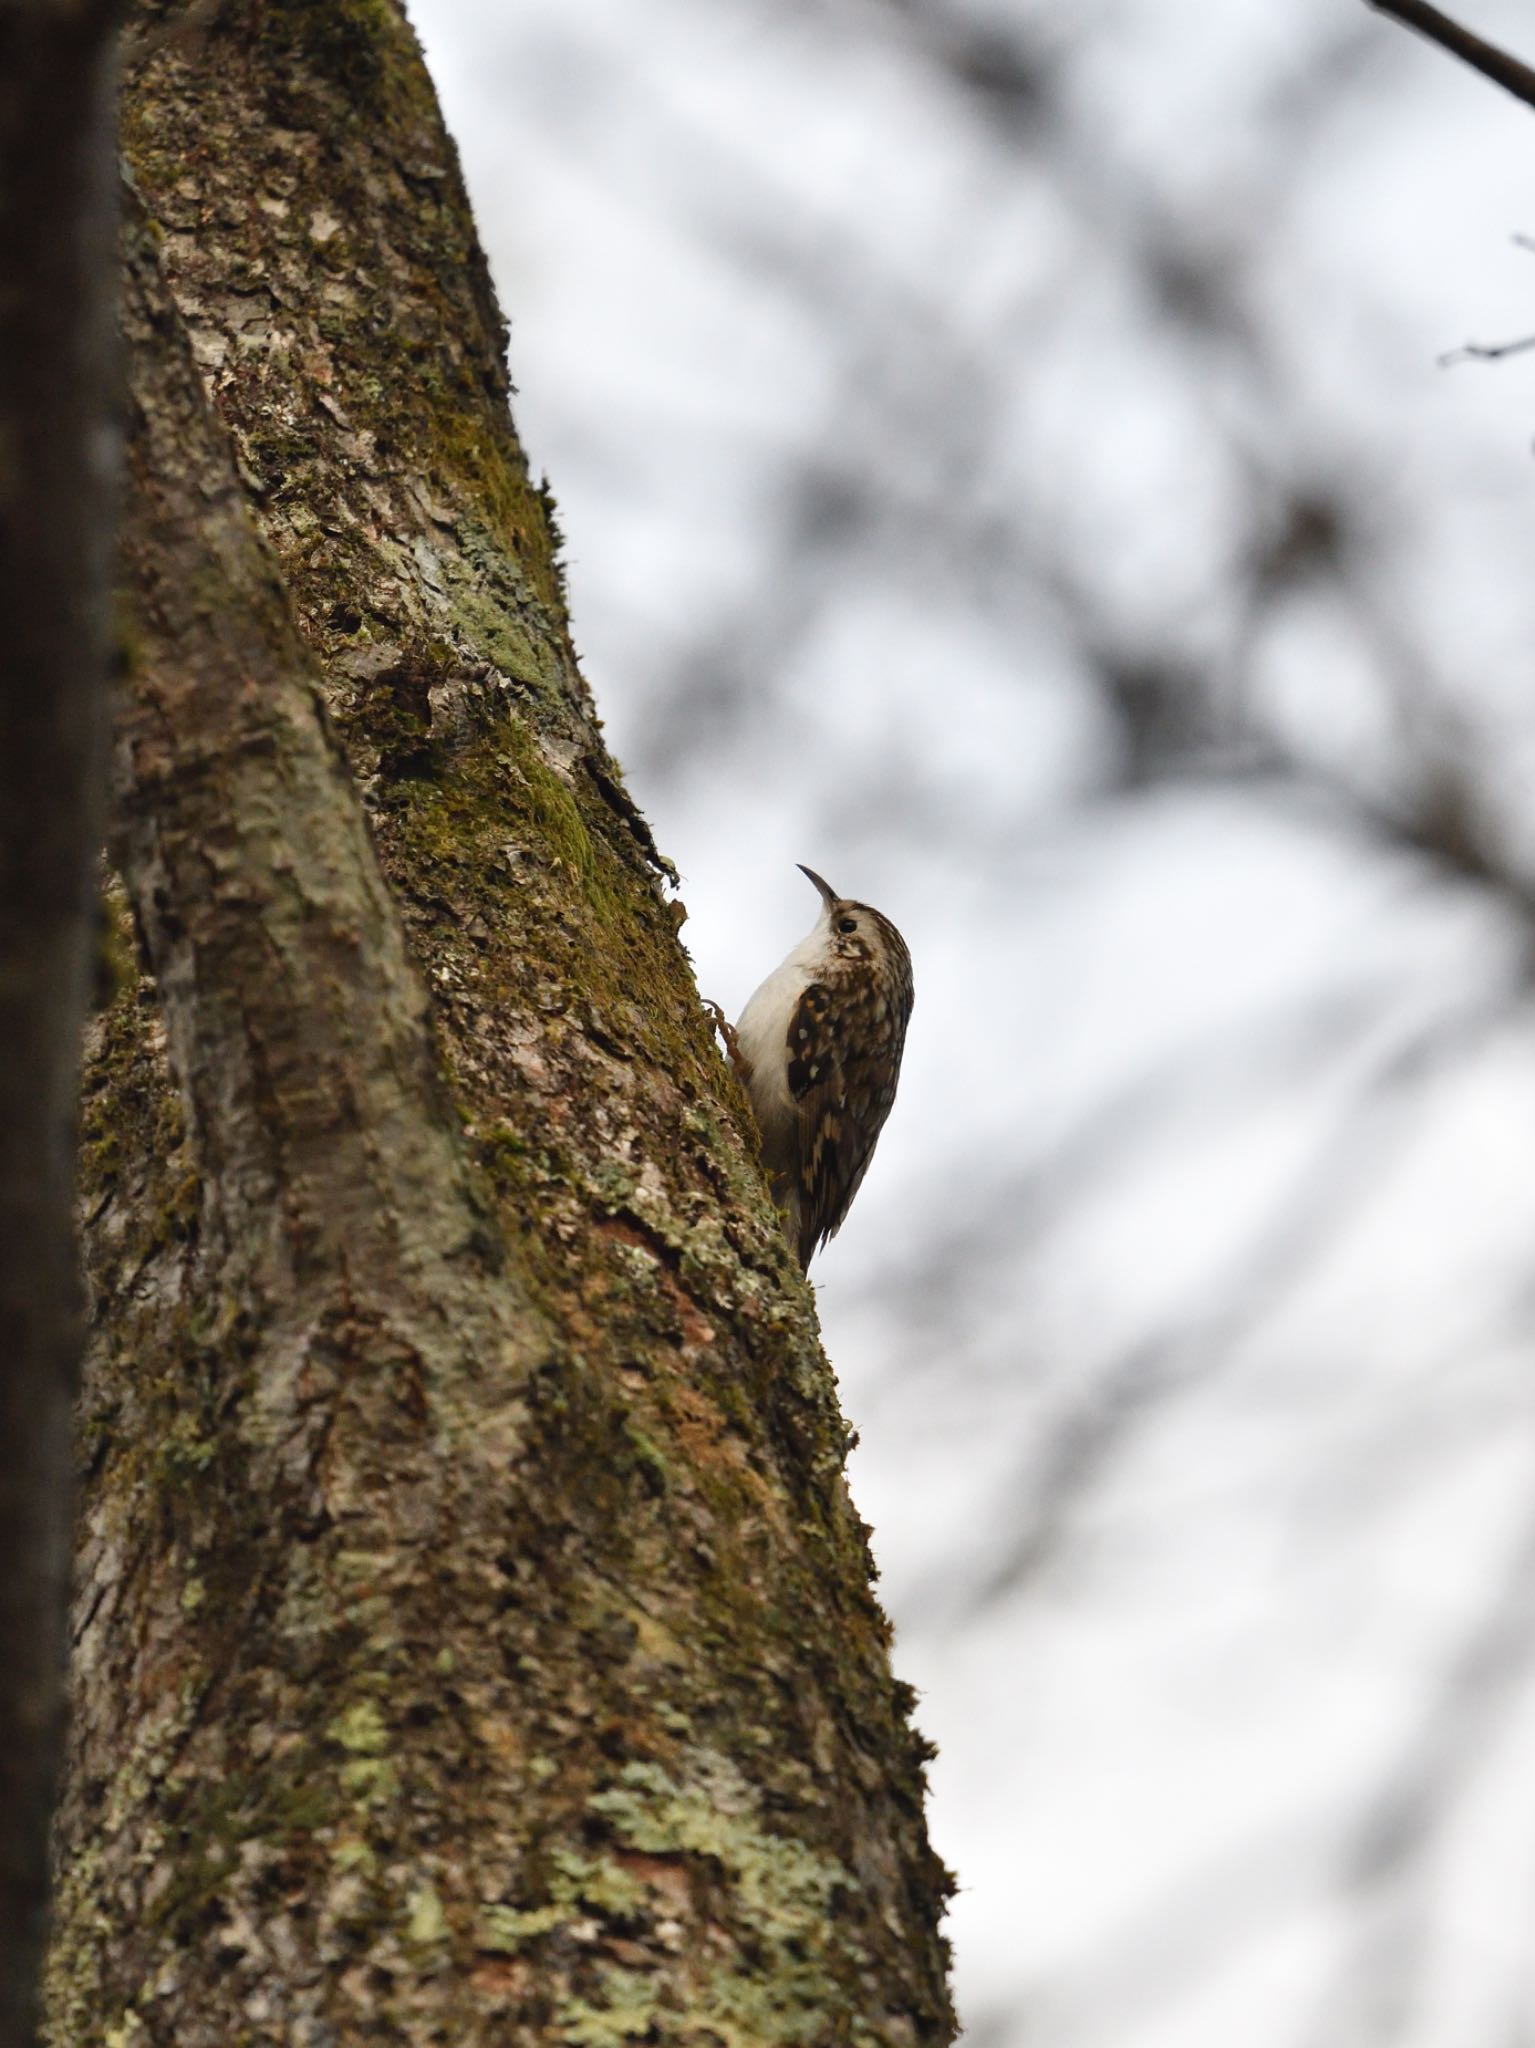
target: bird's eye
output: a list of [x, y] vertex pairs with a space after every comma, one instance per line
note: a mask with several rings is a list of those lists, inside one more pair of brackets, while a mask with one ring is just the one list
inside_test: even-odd
[[838, 930], [846, 934], [857, 930], [857, 920], [850, 916], [839, 919]]

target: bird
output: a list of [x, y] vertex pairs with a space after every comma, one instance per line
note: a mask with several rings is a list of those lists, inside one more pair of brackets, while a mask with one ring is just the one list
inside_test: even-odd
[[888, 918], [865, 903], [839, 896], [816, 871], [797, 863], [822, 898], [815, 927], [751, 995], [726, 1043], [744, 1080], [760, 1133], [762, 1157], [775, 1201], [787, 1215], [788, 1233], [802, 1269], [840, 1228], [869, 1167], [880, 1133], [893, 1105], [914, 993], [911, 959], [905, 940]]

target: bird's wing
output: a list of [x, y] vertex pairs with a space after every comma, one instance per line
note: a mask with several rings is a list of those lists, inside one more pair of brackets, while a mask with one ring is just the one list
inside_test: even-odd
[[814, 981], [805, 990], [789, 1023], [787, 1083], [798, 1117], [797, 1247], [802, 1267], [806, 1267], [817, 1246], [836, 1233], [868, 1168], [883, 1115], [872, 1121], [858, 1113], [856, 1076], [850, 1074], [838, 1031], [833, 989]]

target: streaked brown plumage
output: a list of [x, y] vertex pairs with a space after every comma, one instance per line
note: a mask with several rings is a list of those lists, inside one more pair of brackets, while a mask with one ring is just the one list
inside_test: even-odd
[[841, 898], [811, 869], [802, 869], [821, 894], [823, 908], [814, 928], [752, 995], [734, 1033], [762, 1138], [763, 1155], [775, 1198], [788, 1213], [791, 1238], [802, 1266], [839, 1229], [868, 1168], [879, 1134], [894, 1101], [913, 994], [911, 961], [904, 939], [886, 917], [866, 904]]

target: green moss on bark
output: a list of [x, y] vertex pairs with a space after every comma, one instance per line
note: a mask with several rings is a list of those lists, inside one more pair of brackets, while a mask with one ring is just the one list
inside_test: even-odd
[[[392, 1260], [360, 1280], [344, 1254], [293, 1298], [279, 1260], [242, 1269], [169, 1077], [153, 990], [134, 985], [97, 1020], [85, 1179], [93, 1288], [103, 1309], [91, 1378], [78, 1756], [55, 1961], [54, 2048], [145, 2036], [197, 2048], [372, 2034], [412, 2042], [938, 2043], [949, 2037], [935, 1924], [946, 1882], [920, 1831], [922, 1749], [907, 1729], [861, 1526], [840, 1481], [848, 1440], [804, 1285], [762, 1188], [745, 1108], [700, 1010], [656, 851], [607, 753], [568, 644], [550, 498], [532, 487], [506, 411], [502, 330], [413, 40], [389, 0], [268, 0], [158, 44], [131, 92], [125, 131], [183, 319], [297, 617], [431, 1008], [431, 1114], [444, 1113], [468, 1193], [447, 1253], [423, 1251], [413, 1198], [388, 1215]], [[346, 974], [346, 915], [330, 912], [326, 973]]]

